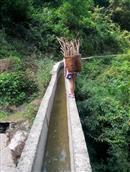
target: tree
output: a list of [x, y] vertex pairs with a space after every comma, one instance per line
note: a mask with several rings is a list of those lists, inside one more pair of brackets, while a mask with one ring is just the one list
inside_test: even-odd
[[122, 29], [126, 29], [126, 30], [130, 31], [130, 1], [128, 0], [110, 0], [110, 4], [109, 8], [112, 14], [112, 20], [120, 25]]
[[29, 19], [31, 16], [31, 12], [32, 8], [31, 4], [31, 0], [8, 0], [4, 1], [0, 1], [0, 25], [3, 26], [11, 25], [16, 23], [20, 23], [25, 21]]
[[109, 0], [94, 0], [95, 5], [97, 6], [97, 5], [101, 7], [108, 7], [109, 5]]

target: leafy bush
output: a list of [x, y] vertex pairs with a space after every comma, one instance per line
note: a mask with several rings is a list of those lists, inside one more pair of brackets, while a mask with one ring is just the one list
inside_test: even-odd
[[82, 3], [77, 0], [75, 1], [71, 1], [67, 2], [59, 3], [60, 5], [56, 6], [56, 7], [48, 5], [43, 6], [39, 9], [35, 9], [32, 16], [33, 18], [26, 36], [28, 40], [30, 40], [42, 51], [48, 54], [54, 54], [56, 57], [59, 56], [59, 46], [56, 40], [56, 36], [64, 36], [70, 39], [75, 37], [79, 34], [81, 42], [81, 53], [84, 55], [88, 55], [104, 53], [107, 54], [121, 52], [129, 46], [129, 37], [130, 37], [129, 33], [125, 31], [125, 32], [121, 31], [119, 26], [114, 23], [111, 19], [111, 15], [108, 14], [108, 11], [103, 8], [94, 7], [93, 1], [82, 1]]
[[[2, 11], [1, 16], [8, 11], [8, 8], [10, 8], [9, 12], [5, 15], [1, 22], [2, 26], [4, 22], [14, 24], [10, 27], [6, 27], [5, 30], [12, 34], [12, 32], [14, 37], [21, 38], [29, 42], [29, 44], [34, 46], [45, 54], [49, 55], [53, 54], [54, 60], [58, 60], [62, 56], [59, 52], [59, 45], [56, 39], [56, 36], [64, 36], [70, 39], [75, 37], [78, 35], [80, 36], [81, 44], [81, 53], [84, 55], [100, 54], [102, 53], [107, 54], [121, 52], [129, 46], [129, 40], [130, 36], [129, 32], [119, 30], [121, 28], [111, 20], [111, 14], [109, 10], [110, 9], [95, 7], [93, 0], [87, 1], [83, 0], [82, 3], [78, 0], [72, 1], [44, 1], [40, 0], [31, 2], [31, 0], [18, 1], [14, 0], [12, 1], [2, 2]], [[14, 46], [14, 41], [13, 45], [7, 44], [8, 46], [2, 44], [2, 48], [0, 48], [0, 56], [3, 56], [5, 54], [9, 55], [8, 51], [12, 52], [12, 48], [17, 53], [21, 53], [21, 49], [17, 47], [17, 42]], [[106, 3], [106, 1], [101, 1], [101, 6]], [[19, 46], [24, 47], [22, 42]], [[19, 11], [22, 9], [24, 10], [19, 14]], [[21, 14], [23, 17], [19, 18]], [[24, 54], [23, 50], [21, 54]], [[95, 1], [98, 3], [100, 1]], [[32, 20], [27, 20], [30, 18]], [[26, 22], [23, 24], [24, 20]], [[26, 8], [23, 7], [26, 5]], [[14, 9], [17, 7], [17, 10]], [[3, 21], [8, 20], [10, 21]], [[19, 49], [19, 51], [16, 50]]]
[[[1, 30], [0, 31], [0, 59], [14, 57], [14, 56], [20, 59], [24, 58], [31, 54], [33, 52], [34, 48], [30, 43], [28, 43], [24, 40], [17, 38], [13, 38], [8, 35], [4, 29], [3, 29]], [[15, 36], [16, 36], [16, 32], [14, 31], [15, 32]], [[18, 33], [21, 34], [21, 32]]]
[[35, 117], [39, 108], [40, 102], [41, 102], [40, 99], [35, 99], [35, 100], [28, 104], [24, 112], [23, 113], [23, 117], [28, 120], [29, 120], [29, 121], [32, 125], [34, 118], [35, 120]]
[[3, 112], [5, 111], [0, 111], [0, 120], [1, 120], [6, 117], [7, 117], [7, 113]]
[[94, 0], [95, 6], [98, 6], [96, 5], [103, 7], [108, 7], [109, 3], [110, 4], [109, 0]]
[[28, 31], [26, 36], [28, 40], [34, 44], [40, 51], [44, 52], [44, 54], [50, 54], [55, 56], [57, 54], [57, 50], [58, 44], [56, 40], [56, 37], [54, 32], [53, 29], [55, 26], [54, 22], [55, 20], [55, 13], [53, 9], [50, 9], [47, 7], [40, 10], [36, 10], [33, 15], [33, 20], [31, 24], [30, 25], [30, 29]]
[[28, 101], [30, 96], [36, 92], [37, 91], [37, 87], [34, 81], [28, 77], [27, 76], [25, 72], [21, 71], [16, 71], [18, 72], [11, 72], [9, 73], [5, 72], [0, 74], [0, 104], [2, 105], [9, 104], [13, 105], [14, 104], [18, 105], [23, 103], [24, 101]]
[[11, 71], [15, 71], [15, 72], [20, 70], [20, 68], [21, 70], [23, 65], [21, 60], [19, 60], [21, 59], [16, 56], [9, 56], [10, 64], [10, 69]]
[[110, 6], [109, 9], [110, 10], [112, 14], [112, 18], [114, 22], [118, 23], [120, 25], [122, 29], [130, 31], [130, 9], [129, 11], [130, 7], [130, 1], [128, 0], [124, 0], [122, 1], [118, 0], [114, 1], [116, 0], [111, 0]]
[[5, 25], [9, 25], [13, 23], [13, 24], [23, 22], [27, 20], [31, 17], [31, 9], [32, 11], [31, 1], [29, 0], [7, 0], [5, 1], [0, 1], [0, 12], [1, 10], [0, 17], [0, 24], [3, 25], [3, 24]]
[[129, 96], [130, 98], [130, 65], [129, 54], [123, 55], [116, 56], [110, 59], [109, 58], [95, 59], [88, 62], [83, 65], [83, 70], [80, 76], [77, 81], [76, 90], [78, 102], [78, 107], [86, 138], [87, 143], [88, 143], [93, 170], [95, 172], [101, 171], [120, 172], [125, 172], [129, 171], [130, 167], [129, 161], [130, 155], [129, 149], [130, 141], [129, 137], [130, 129], [129, 123], [130, 115], [130, 106], [129, 108], [130, 101]]
[[44, 90], [45, 92], [45, 88], [46, 88], [49, 81], [51, 75], [51, 71], [53, 63], [53, 61], [51, 59], [45, 58], [37, 62], [38, 66], [38, 70], [36, 75], [37, 79], [36, 78], [38, 86], [40, 93], [41, 94], [43, 94]]

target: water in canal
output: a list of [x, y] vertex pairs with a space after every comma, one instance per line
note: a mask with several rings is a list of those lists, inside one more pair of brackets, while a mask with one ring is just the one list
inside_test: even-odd
[[67, 112], [66, 97], [65, 88], [64, 77], [62, 73], [58, 81], [57, 86], [54, 102], [52, 111], [51, 116], [49, 127], [47, 143], [46, 147], [46, 151], [45, 153], [43, 167], [42, 172], [70, 172], [70, 162], [69, 143], [68, 133], [67, 116]]

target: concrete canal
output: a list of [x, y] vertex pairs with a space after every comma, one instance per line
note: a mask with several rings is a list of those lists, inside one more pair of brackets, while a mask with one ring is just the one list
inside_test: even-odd
[[68, 130], [67, 113], [66, 96], [65, 87], [64, 78], [63, 74], [61, 74], [57, 84], [57, 87], [54, 102], [51, 114], [47, 141], [45, 154], [44, 158], [43, 162], [44, 161], [43, 165], [42, 172], [56, 172], [71, 171], [70, 166], [70, 162], [69, 143]]

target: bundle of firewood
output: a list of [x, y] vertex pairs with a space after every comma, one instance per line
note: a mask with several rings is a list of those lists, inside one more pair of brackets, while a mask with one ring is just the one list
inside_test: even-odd
[[80, 43], [78, 38], [76, 41], [76, 39], [72, 41], [68, 41], [68, 40], [62, 37], [61, 38], [57, 38], [58, 42], [59, 41], [61, 48], [60, 46], [61, 50], [62, 55], [63, 54], [65, 61], [66, 67], [69, 72], [80, 72], [81, 70], [81, 56], [79, 52]]
[[65, 57], [77, 55], [79, 54], [79, 50], [80, 44], [79, 39], [76, 40], [76, 39], [72, 41], [68, 41], [68, 40], [62, 37], [60, 38], [57, 37], [57, 39], [61, 47], [59, 48], [61, 48], [61, 52], [63, 55]]

